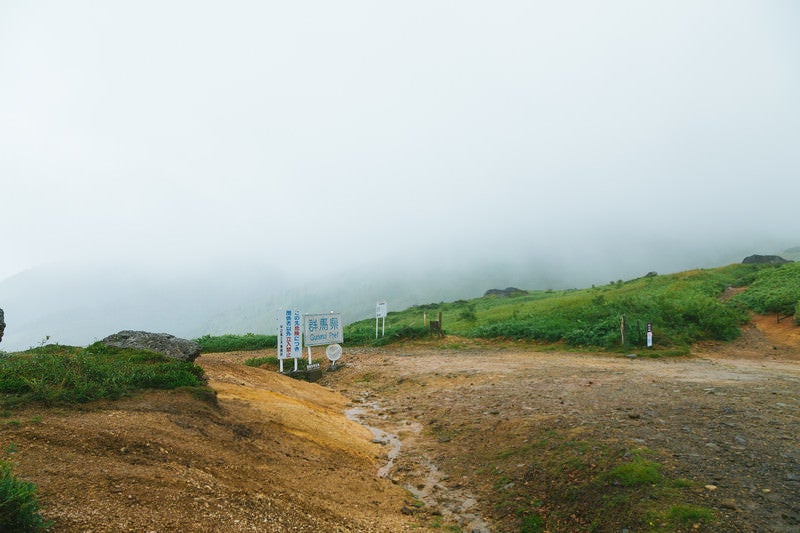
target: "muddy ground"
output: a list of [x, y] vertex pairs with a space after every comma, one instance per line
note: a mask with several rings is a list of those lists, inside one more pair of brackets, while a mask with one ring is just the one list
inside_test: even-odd
[[[246, 367], [241, 362], [260, 353], [209, 354], [198, 358], [218, 396], [217, 405], [182, 391], [151, 392], [116, 402], [102, 402], [77, 409], [30, 408], [5, 413], [0, 420], [0, 454], [15, 465], [15, 474], [37, 484], [42, 512], [56, 531], [519, 531], [521, 508], [547, 510], [549, 482], [537, 466], [548, 449], [538, 445], [548, 439], [584, 443], [613, 453], [644, 449], [652, 451], [669, 478], [690, 480], [685, 502], [713, 510], [716, 522], [691, 524], [686, 529], [704, 531], [800, 531], [800, 328], [762, 316], [733, 344], [709, 343], [694, 348], [692, 356], [673, 358], [541, 351], [535, 346], [511, 343], [479, 343], [449, 338], [434, 342], [381, 348], [346, 348], [341, 361], [345, 366], [314, 384], [295, 381], [273, 370]], [[647, 531], [620, 515], [592, 524], [577, 515], [550, 530]]]

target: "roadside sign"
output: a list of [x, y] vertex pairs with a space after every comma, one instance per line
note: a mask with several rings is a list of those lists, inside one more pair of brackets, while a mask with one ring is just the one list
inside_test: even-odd
[[385, 334], [385, 321], [387, 314], [387, 305], [386, 301], [378, 301], [376, 304], [376, 340], [378, 337], [378, 328], [379, 320], [383, 319], [382, 320], [382, 333]]
[[277, 348], [279, 360], [302, 357], [302, 346], [301, 315], [300, 310], [282, 309], [278, 311], [278, 344]]
[[329, 313], [325, 314], [309, 314], [305, 315], [305, 342], [306, 346], [312, 346], [329, 345], [343, 342], [343, 326], [341, 313]]
[[340, 359], [342, 352], [342, 347], [338, 344], [333, 344], [326, 347], [326, 357], [333, 363]]

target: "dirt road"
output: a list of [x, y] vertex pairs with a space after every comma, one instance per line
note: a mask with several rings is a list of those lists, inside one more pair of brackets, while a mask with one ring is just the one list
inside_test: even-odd
[[[181, 391], [152, 392], [117, 402], [104, 402], [79, 409], [32, 408], [4, 413], [0, 421], [0, 452], [14, 463], [17, 475], [38, 484], [43, 515], [54, 522], [54, 531], [443, 531], [519, 531], [521, 508], [549, 509], [558, 478], [541, 466], [545, 456], [568, 448], [578, 462], [601, 452], [609, 457], [644, 449], [662, 464], [667, 478], [690, 480], [685, 503], [712, 509], [717, 522], [688, 527], [700, 531], [800, 531], [800, 347], [795, 326], [769, 323], [765, 317], [733, 344], [700, 346], [692, 357], [658, 359], [578, 353], [541, 352], [516, 344], [472, 343], [458, 339], [378, 349], [345, 348], [344, 368], [326, 375], [320, 385], [298, 382], [268, 369], [247, 368], [241, 362], [260, 353], [209, 354], [198, 359], [218, 394], [218, 406]], [[637, 531], [624, 514], [591, 524], [579, 515], [551, 531]]]

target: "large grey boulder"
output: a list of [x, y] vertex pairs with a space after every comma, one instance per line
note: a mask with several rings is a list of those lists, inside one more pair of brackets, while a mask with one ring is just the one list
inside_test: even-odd
[[484, 296], [492, 296], [504, 298], [505, 297], [512, 297], [524, 295], [528, 294], [528, 291], [516, 288], [517, 287], [508, 287], [505, 289], [490, 289], [484, 292]]
[[5, 327], [4, 317], [4, 313], [2, 309], [0, 307], [0, 341], [2, 341], [2, 339]]
[[773, 255], [761, 255], [755, 254], [745, 258], [742, 262], [742, 264], [780, 264], [791, 263], [792, 261], [783, 258], [779, 256]]
[[193, 341], [176, 337], [165, 333], [154, 333], [138, 331], [125, 330], [102, 339], [102, 344], [123, 348], [130, 348], [153, 351], [178, 360], [192, 362], [200, 355], [201, 348], [199, 344]]

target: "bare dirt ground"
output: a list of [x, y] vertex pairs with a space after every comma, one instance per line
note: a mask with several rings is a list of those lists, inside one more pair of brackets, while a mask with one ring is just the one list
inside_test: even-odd
[[[382, 348], [345, 348], [340, 371], [327, 373], [318, 385], [295, 381], [270, 369], [253, 369], [241, 363], [258, 352], [204, 355], [198, 359], [218, 395], [218, 406], [179, 391], [151, 392], [117, 402], [103, 402], [78, 409], [27, 408], [0, 419], [0, 453], [14, 464], [16, 475], [37, 484], [42, 512], [56, 531], [443, 531], [518, 531], [519, 518], [507, 504], [522, 498], [548, 505], [547, 482], [535, 468], [538, 441], [555, 434], [616, 449], [646, 448], [657, 453], [669, 476], [693, 480], [687, 502], [714, 510], [716, 523], [689, 528], [702, 531], [800, 531], [800, 329], [787, 320], [777, 323], [774, 317], [757, 317], [735, 343], [706, 343], [695, 348], [691, 357], [657, 359], [604, 354], [541, 352], [528, 345], [469, 342], [457, 339]], [[613, 523], [592, 525], [596, 531], [637, 531], [616, 517]], [[590, 527], [578, 516], [553, 531], [585, 531]]]

